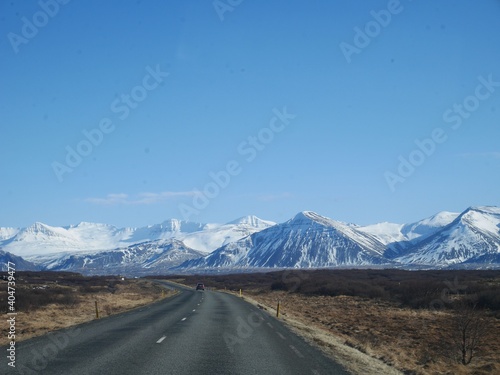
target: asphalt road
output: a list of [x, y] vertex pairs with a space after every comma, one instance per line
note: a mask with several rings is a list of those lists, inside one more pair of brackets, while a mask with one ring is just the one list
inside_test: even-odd
[[[108, 375], [119, 374], [190, 374], [214, 375], [231, 374], [298, 374], [302, 375], [309, 374], [348, 374], [342, 368], [290, 331], [279, 321], [235, 296], [215, 291], [197, 291], [187, 288], [180, 288], [182, 293], [151, 305], [115, 316], [86, 323], [70, 329], [58, 331], [44, 336], [16, 343], [16, 368], [9, 367], [7, 358], [3, 354], [0, 374], [59, 374], [63, 375], [98, 374]], [[2, 347], [2, 352], [6, 354], [6, 347]]]

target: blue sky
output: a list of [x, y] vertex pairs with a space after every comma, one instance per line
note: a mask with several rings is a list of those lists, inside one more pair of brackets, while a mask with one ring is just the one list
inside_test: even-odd
[[23, 227], [39, 221], [52, 225], [70, 225], [81, 221], [104, 222], [119, 226], [142, 226], [173, 218], [204, 222], [225, 222], [250, 214], [281, 223], [303, 210], [312, 210], [337, 220], [365, 224], [386, 221], [403, 223], [415, 221], [443, 210], [460, 211], [472, 205], [500, 205], [500, 46], [496, 41], [500, 32], [500, 2], [496, 0], [472, 1], [267, 1], [261, 0], [181, 1], [41, 1], [4, 1], [0, 3], [0, 127], [0, 226]]

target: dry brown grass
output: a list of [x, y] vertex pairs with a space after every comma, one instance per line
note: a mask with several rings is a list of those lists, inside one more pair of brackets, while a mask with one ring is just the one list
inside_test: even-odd
[[[85, 322], [96, 319], [95, 301], [97, 301], [99, 316], [101, 318], [122, 312], [151, 303], [165, 297], [172, 295], [173, 291], [163, 289], [151, 281], [138, 279], [120, 281], [113, 286], [112, 293], [108, 289], [95, 287], [95, 291], [89, 290], [85, 293], [80, 293], [76, 287], [71, 290], [76, 295], [73, 303], [52, 303], [38, 308], [32, 307], [27, 311], [19, 311], [16, 316], [16, 342], [47, 333], [54, 330], [68, 327]], [[2, 334], [0, 338], [0, 346], [8, 343], [7, 326], [3, 325]], [[18, 284], [17, 295], [21, 295], [24, 291], [35, 286], [29, 283]], [[51, 289], [58, 288], [68, 288], [68, 286], [49, 284]], [[1, 288], [6, 289], [3, 281]], [[5, 322], [8, 315], [4, 315]]]
[[375, 363], [367, 361], [346, 347], [365, 354], [405, 374], [455, 374], [459, 375], [472, 374], [500, 374], [500, 320], [491, 315], [487, 316], [490, 329], [478, 357], [468, 366], [463, 366], [456, 361], [456, 352], [446, 340], [447, 335], [450, 331], [451, 312], [434, 312], [430, 310], [403, 308], [389, 302], [349, 296], [306, 296], [284, 292], [264, 292], [260, 291], [246, 291], [245, 296], [249, 296], [274, 314], [278, 299], [281, 301], [282, 319], [294, 326], [300, 333], [357, 374], [368, 374], [389, 373], [388, 367], [384, 370]]

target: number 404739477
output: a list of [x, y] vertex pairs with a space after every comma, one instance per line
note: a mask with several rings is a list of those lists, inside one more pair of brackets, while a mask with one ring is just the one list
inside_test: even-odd
[[7, 275], [8, 285], [8, 303], [9, 307], [8, 308], [9, 312], [15, 312], [15, 304], [16, 300], [15, 293], [15, 264], [11, 262], [8, 262], [7, 266], [7, 270], [8, 276]]

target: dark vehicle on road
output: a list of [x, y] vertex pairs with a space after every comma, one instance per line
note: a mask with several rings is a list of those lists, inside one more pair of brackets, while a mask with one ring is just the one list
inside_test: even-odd
[[198, 283], [196, 287], [196, 290], [203, 290], [204, 292], [205, 288], [203, 283]]

